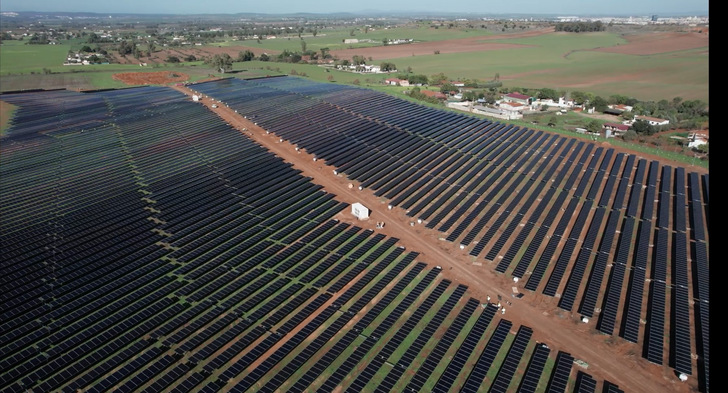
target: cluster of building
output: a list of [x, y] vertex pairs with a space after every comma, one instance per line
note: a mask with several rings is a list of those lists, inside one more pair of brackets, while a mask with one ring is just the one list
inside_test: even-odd
[[66, 60], [62, 65], [79, 65], [102, 64], [108, 64], [108, 61], [104, 55], [100, 53], [94, 53], [76, 52], [67, 56]]

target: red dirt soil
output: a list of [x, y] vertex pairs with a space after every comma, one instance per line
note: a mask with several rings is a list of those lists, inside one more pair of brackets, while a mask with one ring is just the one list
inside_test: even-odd
[[129, 85], [162, 85], [172, 83], [184, 82], [189, 80], [189, 75], [180, 72], [160, 71], [158, 72], [130, 72], [114, 74], [112, 78]]
[[[418, 260], [432, 266], [441, 265], [443, 277], [449, 279], [454, 283], [467, 285], [470, 296], [485, 302], [487, 295], [495, 299], [500, 294], [504, 300], [512, 301], [503, 317], [513, 322], [514, 329], [521, 325], [534, 327], [533, 340], [545, 343], [555, 350], [567, 351], [576, 359], [580, 359], [589, 364], [587, 372], [596, 378], [616, 383], [624, 392], [686, 392], [697, 391], [697, 382], [694, 377], [683, 383], [679, 381], [670, 367], [654, 365], [639, 355], [643, 345], [629, 343], [618, 337], [602, 335], [595, 330], [594, 323], [586, 324], [579, 322], [577, 314], [559, 311], [556, 306], [557, 299], [537, 293], [528, 293], [522, 300], [512, 297], [512, 287], [523, 287], [523, 282], [515, 283], [504, 275], [494, 272], [492, 262], [484, 261], [481, 266], [473, 264], [467, 250], [460, 250], [456, 244], [441, 240], [441, 233], [418, 224], [400, 208], [388, 209], [386, 200], [376, 196], [371, 189], [358, 190], [358, 184], [333, 173], [334, 168], [314, 159], [312, 155], [275, 136], [224, 106], [212, 109], [212, 100], [204, 98], [201, 102], [227, 122], [298, 169], [314, 183], [324, 186], [324, 191], [334, 194], [337, 200], [351, 204], [359, 201], [371, 209], [369, 220], [357, 220], [346, 210], [336, 215], [335, 219], [399, 239], [399, 244], [410, 250], [419, 252]], [[190, 96], [195, 93], [186, 86], [172, 87]], [[385, 228], [376, 228], [377, 222], [386, 222]], [[615, 148], [619, 151], [630, 151]]]

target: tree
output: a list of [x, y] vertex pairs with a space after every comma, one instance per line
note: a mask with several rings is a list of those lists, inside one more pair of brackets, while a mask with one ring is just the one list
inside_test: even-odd
[[434, 74], [430, 77], [429, 84], [432, 85], [439, 85], [445, 81], [449, 80], [449, 79], [444, 73], [440, 72], [441, 73]]
[[600, 132], [602, 128], [602, 124], [597, 120], [595, 119], [591, 119], [586, 125], [586, 129], [591, 133], [598, 133]]
[[80, 49], [80, 52], [89, 53], [94, 51], [89, 47], [90, 46], [85, 45]]
[[588, 97], [586, 93], [579, 91], [575, 91], [571, 93], [571, 97], [574, 101], [575, 103], [580, 104], [584, 104], [588, 101]]
[[441, 93], [448, 94], [452, 91], [458, 91], [458, 88], [452, 84], [450, 83], [446, 83], [441, 86], [440, 91]]
[[240, 51], [238, 54], [237, 61], [239, 62], [252, 61], [255, 57], [254, 53], [250, 50], [246, 50], [244, 51]]
[[464, 92], [462, 97], [464, 101], [475, 101], [477, 98], [476, 94], [474, 91], [470, 90], [465, 92]]
[[624, 141], [631, 142], [637, 139], [638, 137], [637, 133], [632, 129], [628, 129], [622, 136], [622, 138]]
[[122, 56], [124, 56], [133, 52], [133, 48], [135, 47], [135, 44], [130, 44], [129, 42], [125, 41], [121, 41], [118, 47], [118, 53]]
[[426, 75], [420, 74], [417, 74], [413, 75], [409, 75], [407, 79], [410, 84], [413, 85], [425, 85], [428, 83], [428, 79]]
[[170, 63], [179, 63], [180, 61], [180, 59], [176, 56], [168, 56], [165, 62]]
[[597, 96], [589, 103], [593, 106], [594, 106], [595, 110], [602, 112], [608, 108], [608, 104], [606, 100], [599, 96]]
[[557, 92], [553, 89], [547, 88], [541, 88], [536, 96], [540, 99], [547, 99], [558, 100], [559, 97]]
[[331, 57], [329, 53], [328, 53], [330, 49], [330, 48], [326, 47], [320, 48], [321, 58], [321, 59], [325, 59], [328, 57], [326, 56]]
[[304, 52], [305, 54], [307, 45], [305, 41], [306, 40], [301, 39], [300, 43], [301, 45], [302, 52]]
[[380, 65], [380, 70], [385, 72], [396, 71], [396, 66], [394, 63], [388, 62], [382, 62]]
[[229, 54], [224, 53], [222, 54], [218, 54], [214, 55], [211, 61], [211, 65], [222, 73], [232, 70], [233, 61]]
[[266, 53], [264, 53], [260, 55], [259, 60], [262, 61], [266, 62], [270, 60], [270, 58], [268, 54]]
[[656, 132], [656, 131], [655, 127], [649, 124], [649, 122], [642, 120], [637, 120], [632, 124], [632, 128], [637, 134], [652, 135]]

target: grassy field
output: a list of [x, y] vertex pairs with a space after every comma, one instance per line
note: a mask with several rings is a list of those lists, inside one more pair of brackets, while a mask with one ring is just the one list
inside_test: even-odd
[[610, 33], [564, 34], [555, 33], [536, 37], [491, 41], [529, 46], [520, 48], [475, 52], [406, 57], [386, 60], [395, 63], [400, 70], [410, 66], [415, 73], [429, 75], [442, 71], [452, 79], [465, 78], [487, 80], [497, 75], [505, 87], [543, 88], [547, 87], [559, 90], [588, 92], [605, 97], [616, 94], [629, 96], [642, 100], [652, 100], [671, 99], [678, 96], [688, 100], [698, 99], [708, 103], [708, 56], [699, 53], [705, 49], [698, 49], [642, 56], [596, 52], [588, 49], [613, 46], [625, 42], [620, 36]]
[[[301, 38], [305, 41], [308, 50], [318, 51], [322, 48], [328, 48], [332, 50], [352, 48], [361, 48], [381, 45], [384, 39], [412, 39], [420, 42], [435, 41], [483, 36], [493, 34], [481, 29], [456, 29], [440, 28], [436, 29], [427, 24], [422, 23], [416, 26], [400, 27], [381, 29], [371, 29], [367, 32], [360, 26], [344, 29], [324, 29], [314, 37], [310, 32], [303, 33], [300, 39], [296, 33], [271, 39], [261, 40], [259, 44], [255, 39], [235, 41], [226, 41], [213, 44], [219, 46], [237, 46], [241, 45], [274, 51], [280, 51], [284, 50], [301, 51]], [[375, 42], [363, 42], [352, 44], [343, 43], [347, 39], [370, 40]], [[354, 28], [354, 35], [350, 34]]]
[[[420, 55], [378, 60], [373, 62], [392, 61], [401, 71], [411, 67], [413, 73], [429, 75], [442, 72], [452, 79], [466, 78], [486, 81], [498, 76], [505, 87], [552, 88], [559, 90], [588, 92], [605, 97], [616, 94], [633, 97], [642, 100], [657, 100], [681, 97], [686, 100], [698, 99], [708, 103], [708, 58], [704, 48], [641, 56], [599, 52], [592, 49], [622, 45], [627, 42], [617, 32], [578, 33], [554, 33], [532, 37], [487, 40], [494, 43], [523, 45], [517, 48], [435, 55]], [[45, 70], [56, 73], [140, 70], [134, 66], [104, 65], [74, 67], [61, 65], [68, 51], [79, 48], [82, 42], [72, 41], [59, 45], [26, 45], [21, 41], [5, 41], [0, 48], [0, 74], [2, 85], [13, 84], [14, 88], [2, 87], [2, 91], [17, 90], [22, 78], [10, 79], [4, 77], [11, 75], [29, 77], [28, 88], [35, 88], [39, 83], [31, 81]], [[435, 29], [424, 23], [416, 27], [404, 27], [363, 31], [361, 27], [355, 28], [353, 37], [349, 29], [323, 30], [316, 37], [303, 35], [307, 49], [317, 51], [328, 46], [331, 50], [379, 45], [382, 39], [411, 38], [421, 42], [494, 35], [483, 29]], [[212, 46], [248, 46], [274, 51], [301, 51], [301, 41], [295, 33], [287, 37], [265, 40], [226, 41]], [[293, 69], [315, 80], [327, 81], [329, 74], [301, 64], [251, 63], [235, 63], [235, 69], [272, 67], [287, 75]], [[117, 87], [102, 74], [87, 79], [76, 76], [62, 80], [50, 79], [52, 86], [65, 83], [73, 86], [77, 83], [92, 84], [99, 88]], [[355, 79], [385, 79], [381, 76], [342, 74], [335, 77], [334, 82], [351, 83]], [[371, 39], [377, 44], [343, 44], [346, 38]]]
[[0, 47], [0, 75], [42, 73], [44, 68], [48, 68], [54, 71], [60, 72], [63, 68], [63, 63], [68, 52], [71, 48], [71, 44], [47, 45], [27, 45], [22, 41], [14, 41], [4, 41]]

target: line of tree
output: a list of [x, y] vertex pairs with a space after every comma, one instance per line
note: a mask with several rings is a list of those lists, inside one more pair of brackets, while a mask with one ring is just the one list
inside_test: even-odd
[[555, 24], [555, 31], [572, 32], [578, 33], [581, 32], [595, 32], [604, 31], [607, 27], [600, 21], [593, 22], [560, 22]]

